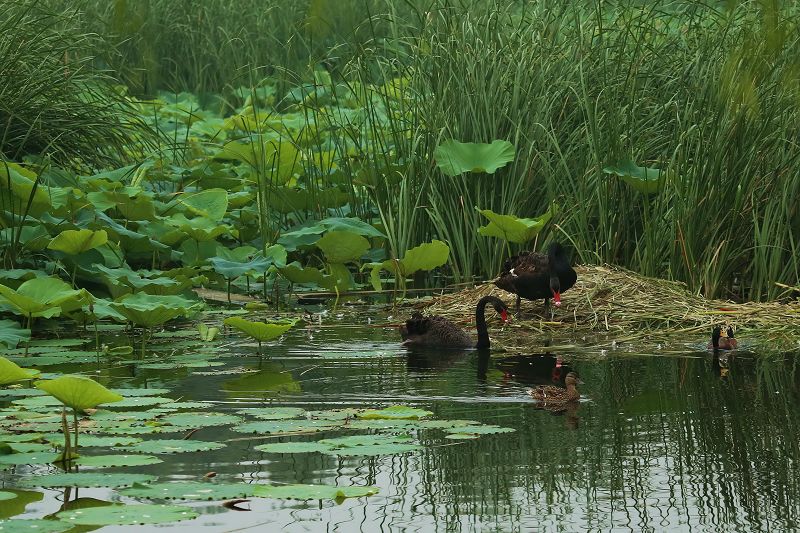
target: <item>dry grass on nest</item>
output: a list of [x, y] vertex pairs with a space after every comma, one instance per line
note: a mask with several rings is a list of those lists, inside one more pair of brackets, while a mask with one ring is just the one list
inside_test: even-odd
[[[642, 337], [641, 331], [648, 331], [646, 338], [650, 343], [655, 339], [696, 338], [709, 336], [713, 324], [731, 324], [737, 331], [737, 337], [776, 349], [797, 348], [800, 335], [800, 300], [789, 303], [738, 303], [709, 299], [690, 293], [683, 283], [644, 277], [622, 268], [605, 266], [577, 266], [578, 280], [576, 285], [562, 295], [562, 305], [552, 317], [544, 311], [543, 300], [534, 301], [522, 300], [523, 317], [501, 331], [491, 328], [492, 339], [508, 350], [523, 350], [541, 342], [537, 334], [602, 334], [613, 340], [631, 341]], [[424, 304], [426, 314], [439, 314], [465, 326], [474, 323], [475, 304], [482, 297], [490, 294], [502, 298], [513, 311], [516, 296], [495, 287], [491, 282], [455, 293], [441, 295]], [[524, 335], [527, 330], [535, 335]]]

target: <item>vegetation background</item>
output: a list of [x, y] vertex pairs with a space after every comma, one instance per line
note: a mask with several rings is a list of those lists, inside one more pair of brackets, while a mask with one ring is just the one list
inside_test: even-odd
[[[504, 243], [478, 235], [476, 228], [484, 222], [474, 207], [526, 217], [540, 215], [555, 201], [561, 209], [533, 246], [554, 238], [571, 243], [579, 262], [615, 263], [647, 275], [680, 280], [709, 297], [775, 299], [800, 282], [800, 165], [800, 57], [799, 4], [774, 0], [718, 1], [420, 0], [202, 0], [10, 0], [0, 6], [0, 152], [7, 161], [46, 152], [63, 163], [99, 168], [136, 161], [165, 140], [152, 132], [132, 110], [124, 92], [147, 99], [160, 91], [193, 92], [205, 106], [223, 114], [233, 112], [236, 92], [242, 86], [260, 87], [267, 78], [277, 87], [276, 108], [284, 95], [303, 86], [346, 84], [355, 89], [371, 83], [402, 105], [356, 154], [374, 168], [377, 178], [367, 188], [357, 185], [356, 168], [340, 165], [353, 190], [349, 213], [382, 223], [392, 257], [435, 237], [451, 245], [450, 273], [458, 283], [496, 275], [506, 253]], [[511, 141], [516, 147], [516, 160], [493, 174], [442, 175], [432, 160], [435, 147], [449, 137], [465, 142]], [[602, 170], [625, 159], [666, 170], [670, 177], [659, 194], [643, 195]], [[380, 98], [365, 99], [366, 115], [382, 114]], [[340, 139], [325, 139], [326, 144], [347, 143], [347, 131], [339, 130]]]

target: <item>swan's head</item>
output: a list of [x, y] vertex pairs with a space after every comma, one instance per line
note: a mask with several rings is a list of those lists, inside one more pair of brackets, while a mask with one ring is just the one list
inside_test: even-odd
[[561, 306], [561, 296], [560, 281], [557, 275], [555, 275], [550, 277], [550, 281], [549, 284], [554, 304], [557, 308]]
[[493, 298], [491, 302], [495, 311], [500, 315], [504, 323], [508, 320], [508, 308], [504, 302], [498, 298]]

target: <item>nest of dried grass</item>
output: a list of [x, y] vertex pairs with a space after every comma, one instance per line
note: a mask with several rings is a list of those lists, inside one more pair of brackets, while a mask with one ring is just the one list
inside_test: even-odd
[[[490, 328], [493, 341], [509, 351], [524, 351], [542, 345], [542, 337], [572, 336], [619, 341], [668, 342], [678, 340], [702, 341], [709, 336], [714, 324], [731, 324], [747, 345], [780, 350], [797, 349], [800, 336], [800, 302], [737, 303], [710, 299], [689, 292], [683, 283], [645, 277], [622, 268], [604, 265], [576, 267], [578, 280], [575, 286], [563, 294], [561, 308], [552, 313], [544, 311], [543, 300], [535, 302], [522, 300], [523, 317], [501, 330]], [[425, 308], [425, 314], [439, 314], [466, 326], [474, 323], [475, 304], [482, 297], [489, 294], [501, 297], [513, 310], [516, 296], [497, 288], [490, 282], [476, 287], [438, 296], [418, 305]]]

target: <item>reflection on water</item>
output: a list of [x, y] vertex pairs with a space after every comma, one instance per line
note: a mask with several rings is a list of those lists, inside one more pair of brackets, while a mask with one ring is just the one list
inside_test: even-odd
[[[218, 451], [164, 457], [166, 464], [136, 469], [175, 478], [198, 477], [213, 469], [221, 480], [233, 477], [255, 482], [373, 484], [381, 487], [380, 495], [337, 503], [252, 500], [249, 512], [234, 512], [213, 503], [190, 504], [205, 514], [195, 521], [170, 526], [174, 530], [261, 531], [281, 526], [288, 531], [667, 531], [778, 531], [798, 528], [800, 440], [797, 388], [800, 377], [795, 359], [763, 360], [744, 353], [719, 356], [700, 351], [679, 356], [572, 357], [566, 352], [489, 360], [478, 351], [408, 353], [393, 342], [396, 333], [369, 327], [294, 332], [262, 362], [233, 355], [222, 369], [245, 367], [249, 373], [209, 375], [152, 371], [111, 373], [141, 383], [172, 388], [174, 397], [218, 401], [220, 411], [269, 403], [319, 409], [401, 402], [432, 410], [441, 418], [467, 419], [516, 428], [516, 432], [460, 442], [446, 441], [438, 431], [425, 430], [418, 435], [425, 450], [400, 456], [341, 458], [318, 454], [274, 455], [254, 451], [254, 445], [283, 440], [313, 440], [320, 436], [251, 439], [223, 428], [202, 428], [196, 438], [230, 441], [223, 454]], [[558, 413], [536, 409], [526, 390], [536, 384], [562, 384], [565, 374], [575, 369], [583, 381], [580, 404]], [[57, 510], [60, 492], [48, 491], [43, 501], [29, 500], [28, 516], [42, 516]], [[97, 489], [81, 490], [80, 497], [110, 500], [119, 497]], [[5, 515], [7, 502], [0, 502], [0, 517]], [[121, 527], [109, 531], [140, 531]]]

